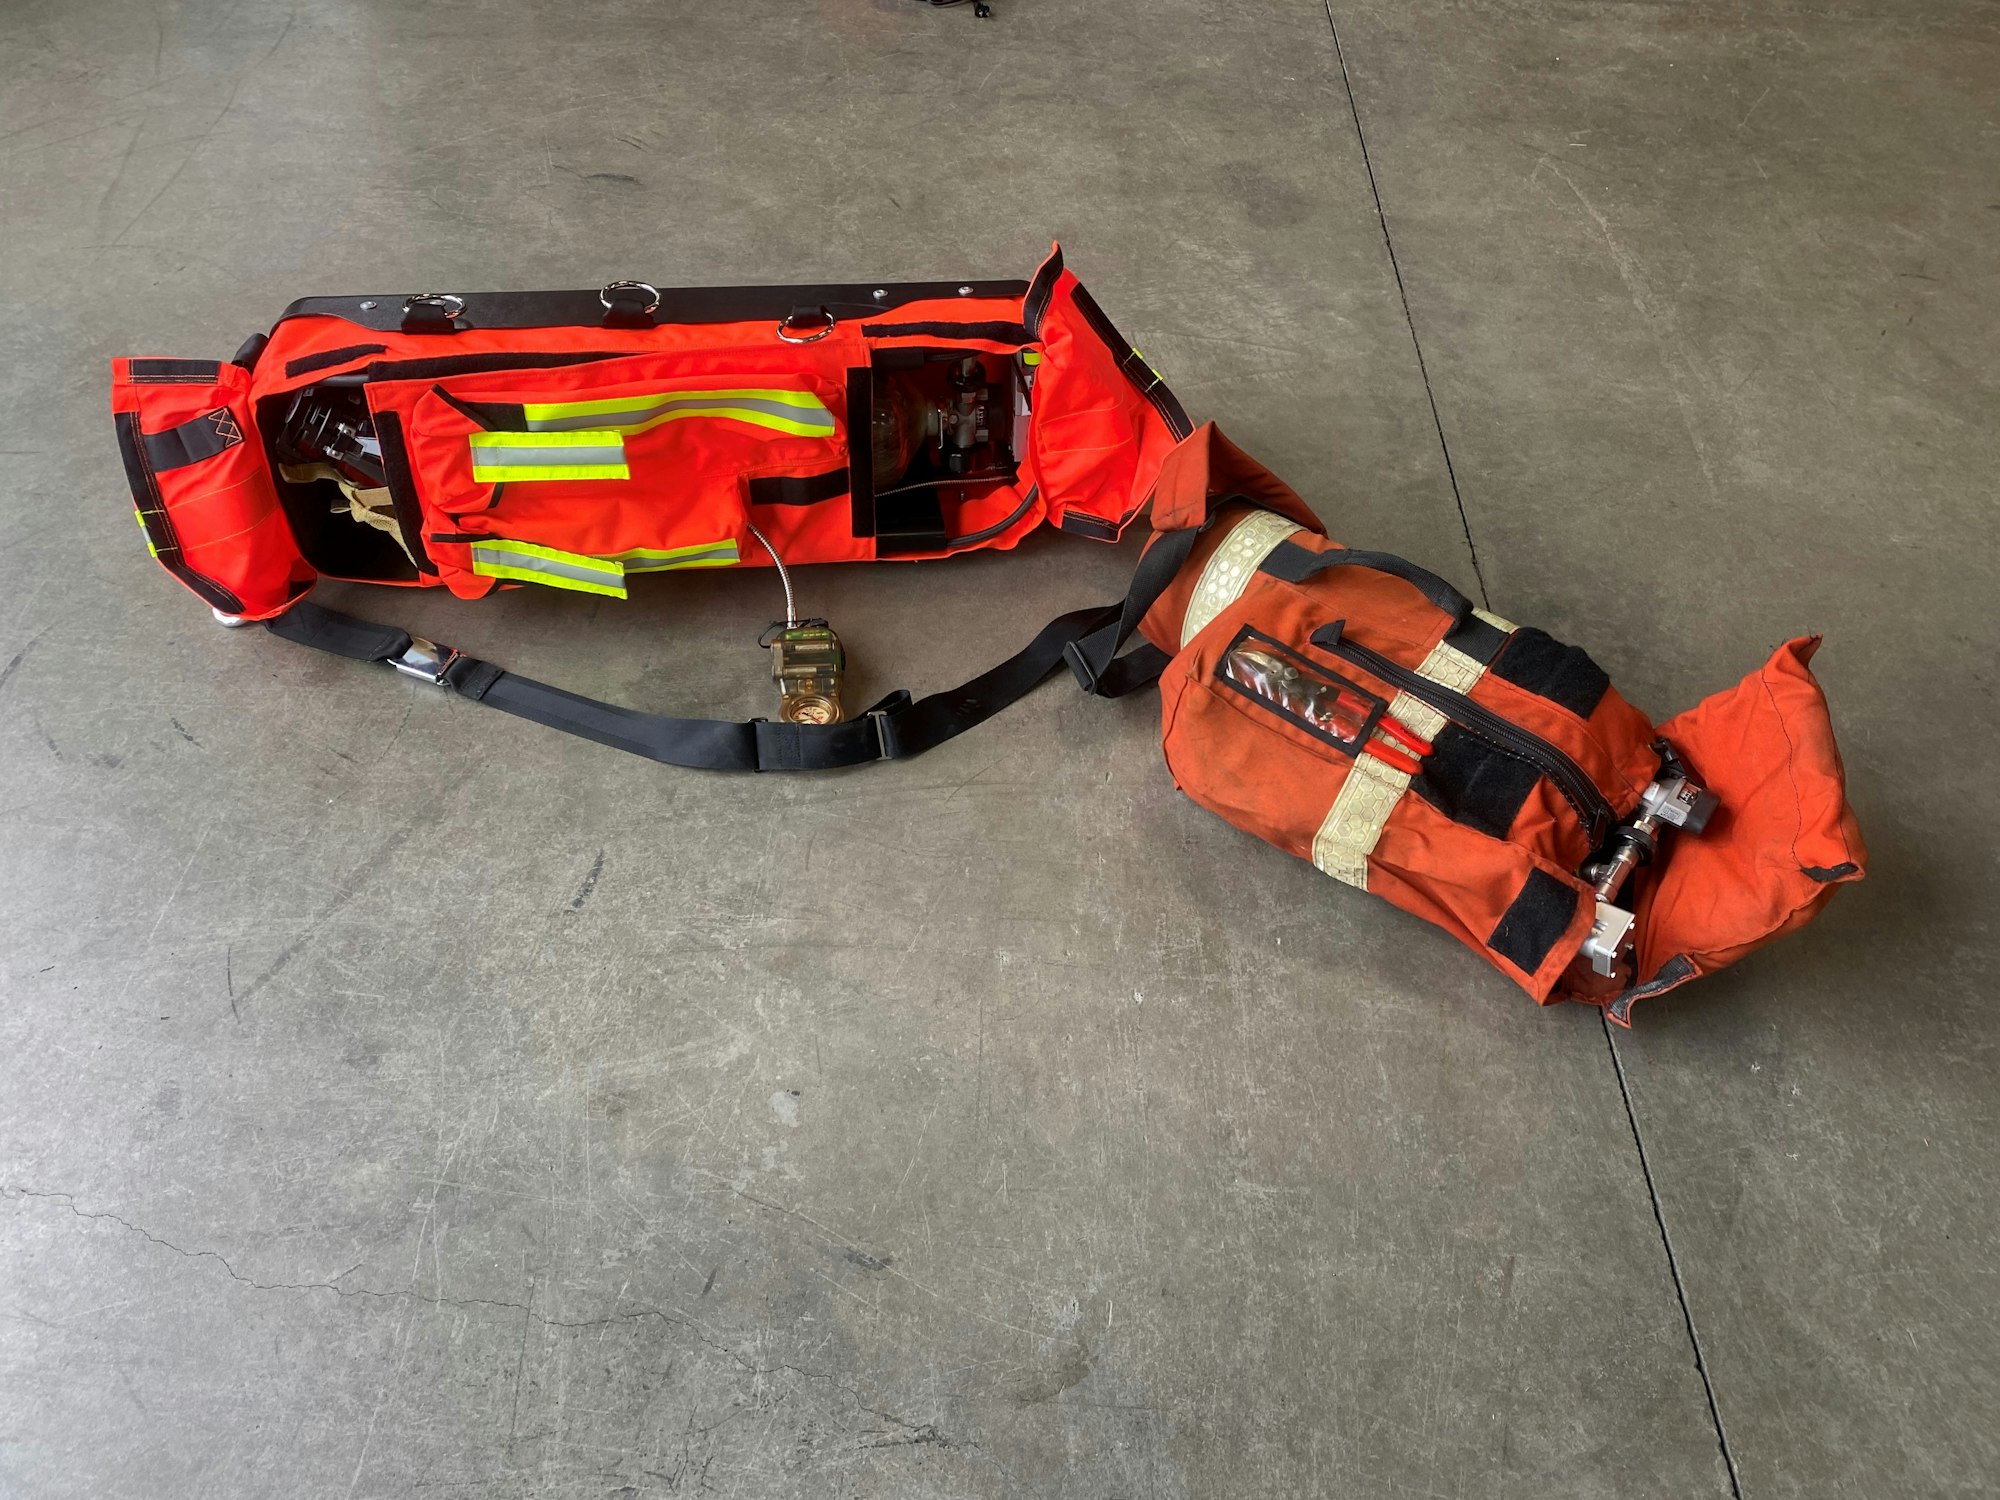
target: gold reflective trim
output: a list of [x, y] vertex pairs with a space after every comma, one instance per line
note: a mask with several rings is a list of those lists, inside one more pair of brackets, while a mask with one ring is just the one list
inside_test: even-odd
[[1411, 783], [1411, 776], [1366, 753], [1356, 757], [1312, 844], [1312, 861], [1324, 874], [1361, 889], [1367, 889], [1367, 857], [1373, 851], [1394, 808]]
[[[1367, 860], [1377, 846], [1395, 806], [1412, 781], [1413, 777], [1364, 752], [1356, 760], [1313, 840], [1312, 857], [1315, 866], [1332, 877], [1362, 889], [1367, 889]], [[1461, 693], [1469, 693], [1486, 671], [1484, 664], [1441, 641], [1416, 669], [1419, 675]], [[1386, 714], [1425, 740], [1434, 740], [1450, 721], [1442, 712], [1404, 692], [1398, 692], [1389, 704]], [[1513, 627], [1491, 618], [1488, 622], [1510, 631]]]
[[1484, 664], [1441, 640], [1416, 670], [1422, 676], [1461, 693], [1468, 692], [1484, 673]]
[[1305, 529], [1272, 511], [1256, 510], [1235, 523], [1208, 559], [1184, 614], [1181, 636], [1182, 647], [1238, 599], [1255, 571], [1280, 543]]

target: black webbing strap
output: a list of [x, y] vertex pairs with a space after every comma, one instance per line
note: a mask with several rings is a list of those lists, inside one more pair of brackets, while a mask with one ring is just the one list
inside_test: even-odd
[[1335, 547], [1318, 552], [1289, 540], [1280, 542], [1259, 566], [1261, 571], [1290, 583], [1301, 583], [1323, 571], [1338, 566], [1351, 565], [1395, 576], [1417, 587], [1431, 603], [1452, 617], [1455, 626], [1462, 626], [1472, 615], [1474, 602], [1440, 576], [1395, 554]]
[[[1087, 692], [1113, 698], [1154, 683], [1171, 657], [1150, 643], [1121, 656], [1118, 652], [1188, 559], [1200, 530], [1190, 528], [1155, 535], [1142, 557], [1122, 602], [1068, 613], [1050, 621], [1022, 651], [958, 687], [917, 700], [899, 689], [856, 718], [833, 725], [797, 725], [760, 719], [741, 722], [661, 716], [606, 703], [510, 673], [490, 663], [437, 647], [394, 627], [378, 625], [303, 601], [267, 624], [281, 638], [351, 659], [381, 662], [507, 713], [666, 764], [712, 770], [821, 770], [916, 756], [979, 724], [1025, 696], [1065, 662]], [[1213, 499], [1209, 513], [1235, 497]]]
[[1072, 612], [1050, 622], [1024, 650], [961, 686], [914, 701], [907, 692], [892, 693], [855, 719], [828, 726], [796, 725], [766, 720], [741, 722], [667, 717], [613, 705], [507, 672], [488, 662], [439, 650], [400, 631], [302, 601], [267, 626], [282, 638], [351, 659], [379, 661], [507, 713], [666, 764], [712, 770], [822, 770], [918, 755], [988, 719], [1030, 692], [1061, 664], [1069, 644], [1114, 620], [1119, 605]]
[[1171, 657], [1149, 643], [1122, 657], [1116, 655], [1188, 559], [1200, 531], [1196, 527], [1155, 535], [1142, 557], [1116, 619], [1071, 643], [1064, 652], [1065, 659], [1080, 686], [1087, 692], [1103, 697], [1117, 697], [1154, 683]]

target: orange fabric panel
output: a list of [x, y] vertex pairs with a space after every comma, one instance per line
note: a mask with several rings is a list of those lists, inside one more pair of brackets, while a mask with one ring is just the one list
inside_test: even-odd
[[[1605, 1006], [1612, 1019], [1627, 1025], [1632, 1002], [1717, 969], [1810, 921], [1838, 885], [1861, 877], [1867, 857], [1845, 790], [1824, 696], [1807, 666], [1818, 639], [1791, 641], [1759, 673], [1660, 726], [1608, 687], [1586, 717], [1487, 668], [1465, 696], [1574, 760], [1621, 819], [1633, 814], [1660, 764], [1654, 745], [1664, 736], [1722, 805], [1700, 835], [1665, 831], [1655, 863], [1640, 870], [1618, 899], [1636, 914], [1636, 964], [1616, 978], [1600, 979], [1576, 956], [1593, 925], [1595, 894], [1577, 873], [1595, 853], [1583, 823], [1547, 777], [1537, 777], [1502, 837], [1458, 823], [1414, 788], [1396, 798], [1366, 863], [1367, 890], [1451, 933], [1543, 1003], [1569, 998]], [[1240, 493], [1307, 528], [1289, 541], [1315, 552], [1333, 547], [1295, 492], [1206, 426], [1165, 460], [1154, 501], [1160, 531], [1206, 525], [1187, 562], [1140, 626], [1147, 639], [1176, 656], [1161, 679], [1163, 744], [1176, 784], [1195, 801], [1289, 853], [1305, 859], [1351, 773], [1355, 758], [1218, 681], [1218, 664], [1247, 624], [1297, 656], [1393, 703], [1397, 687], [1311, 640], [1315, 631], [1339, 620], [1340, 636], [1413, 670], [1445, 636], [1450, 619], [1409, 582], [1359, 566], [1331, 568], [1296, 586], [1258, 571], [1244, 581], [1239, 595], [1181, 649], [1183, 621], [1209, 562], [1252, 506], [1215, 500]], [[1534, 969], [1522, 969], [1495, 940], [1515, 898], [1535, 878], [1566, 916]]]
[[[113, 361], [113, 415], [136, 420], [138, 472], [132, 475], [135, 505], [148, 520], [148, 537], [167, 570], [211, 605], [252, 619], [275, 615], [301, 594], [315, 575], [301, 556], [279, 506], [254, 419], [249, 372], [228, 363], [122, 358]], [[205, 458], [168, 467], [158, 465], [145, 439], [172, 433], [186, 424], [208, 445], [227, 444]], [[226, 590], [226, 596], [208, 597], [202, 580]]]
[[1814, 635], [1786, 642], [1757, 672], [1658, 727], [1685, 756], [1694, 775], [1718, 795], [1721, 806], [1700, 836], [1678, 841], [1638, 904], [1638, 972], [1642, 980], [1656, 974], [1675, 957], [1687, 957], [1696, 976], [1714, 972], [1813, 919], [1840, 885], [1863, 878], [1867, 851], [1845, 791], [1845, 776], [1823, 690], [1808, 666], [1821, 640]]

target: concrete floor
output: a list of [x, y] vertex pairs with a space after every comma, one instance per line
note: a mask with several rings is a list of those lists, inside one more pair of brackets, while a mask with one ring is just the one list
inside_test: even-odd
[[[2000, 277], [2000, 14], [1972, 0], [1334, 0], [1004, 0], [991, 23], [893, 0], [545, 5], [385, 0], [13, 0], [0, 15], [0, 537], [0, 994], [0, 1495], [25, 1497], [536, 1496], [1963, 1497], [2000, 1491], [1993, 880]], [[1662, 714], [1732, 681], [1789, 632], [1815, 629], [1875, 867], [1812, 931], [1607, 1033], [1592, 1011], [1539, 1011], [1451, 943], [1241, 836], [1172, 793], [1148, 702], [1088, 703], [1057, 687], [918, 764], [817, 780], [676, 774], [249, 633], [220, 632], [138, 546], [104, 404], [112, 353], [222, 357], [298, 294], [358, 291], [1027, 274], [1051, 236], [1185, 399], [1302, 487], [1346, 541], [1408, 552], [1598, 655], [1634, 699]], [[538, 676], [670, 712], [762, 712], [762, 583], [696, 576], [600, 614], [567, 598], [351, 600]], [[1127, 557], [1053, 535], [1012, 555], [807, 577], [876, 689], [952, 682], [1056, 610], [1115, 591]]]

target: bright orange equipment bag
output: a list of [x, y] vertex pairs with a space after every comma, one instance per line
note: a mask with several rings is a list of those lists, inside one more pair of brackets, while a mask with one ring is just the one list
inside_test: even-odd
[[[125, 357], [114, 361], [113, 414], [138, 517], [157, 561], [219, 613], [246, 620], [278, 616], [323, 576], [374, 583], [440, 585], [468, 599], [520, 582], [622, 596], [629, 573], [771, 563], [759, 533], [786, 563], [939, 557], [979, 547], [1011, 547], [1040, 524], [1114, 541], [1142, 504], [1161, 459], [1192, 427], [1176, 399], [1063, 265], [1059, 248], [1028, 281], [665, 290], [625, 281], [594, 291], [303, 298], [267, 334], [254, 335], [231, 361]], [[382, 483], [343, 485], [333, 466], [283, 451], [302, 394], [344, 401], [368, 424]], [[907, 459], [880, 481], [877, 423], [896, 416], [895, 392], [948, 409], [968, 385], [982, 394], [953, 465]]]

